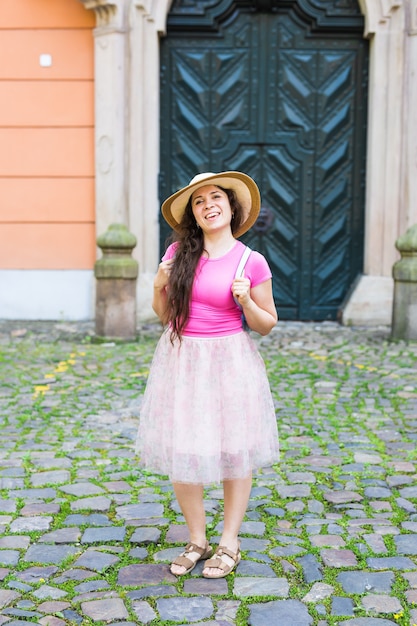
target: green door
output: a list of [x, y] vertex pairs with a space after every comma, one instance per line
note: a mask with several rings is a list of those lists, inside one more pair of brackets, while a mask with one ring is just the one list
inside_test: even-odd
[[[257, 224], [244, 238], [245, 242], [265, 255], [273, 272], [274, 296], [281, 319], [306, 320], [335, 319], [340, 305], [356, 277], [362, 271], [363, 243], [368, 45], [362, 36], [363, 23], [356, 0], [260, 0], [256, 1], [206, 0], [174, 0], [168, 20], [167, 36], [161, 40], [161, 143], [160, 192], [161, 200], [187, 183], [196, 173], [206, 171], [241, 170], [252, 176], [261, 188], [262, 212]], [[161, 245], [163, 249], [169, 230], [161, 221]]]

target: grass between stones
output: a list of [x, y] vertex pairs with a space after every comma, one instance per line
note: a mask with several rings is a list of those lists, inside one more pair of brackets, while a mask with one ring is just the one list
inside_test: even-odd
[[[383, 556], [396, 557], [396, 545], [392, 533], [381, 536], [387, 553], [381, 554], [368, 545], [365, 535], [375, 533], [373, 526], [351, 527], [356, 515], [376, 518], [365, 489], [398, 474], [392, 462], [416, 462], [415, 427], [409, 423], [417, 418], [410, 408], [416, 388], [417, 349], [405, 345], [393, 346], [386, 341], [354, 337], [353, 341], [341, 340], [308, 347], [290, 344], [298, 338], [285, 337], [281, 342], [258, 341], [264, 357], [277, 410], [283, 460], [271, 472], [259, 473], [253, 485], [267, 491], [253, 498], [245, 520], [263, 522], [269, 550], [295, 541], [321, 564], [321, 545], [312, 545], [307, 523], [315, 518], [323, 522], [316, 535], [328, 535], [328, 523], [335, 523], [334, 533], [344, 541], [343, 549], [351, 550], [357, 560], [356, 567], [344, 567], [343, 571], [369, 571], [368, 558]], [[113, 526], [122, 526], [125, 522], [116, 515], [125, 495], [129, 504], [144, 502], [149, 495], [160, 496], [165, 519], [158, 542], [142, 544], [148, 554], [140, 563], [155, 563], [154, 554], [177, 545], [167, 541], [168, 527], [184, 521], [172, 505], [172, 493], [167, 480], [138, 470], [132, 452], [133, 443], [129, 409], [135, 418], [136, 404], [144, 389], [157, 337], [143, 335], [137, 343], [125, 344], [36, 340], [29, 337], [0, 344], [2, 429], [8, 429], [8, 441], [0, 457], [0, 479], [3, 474], [2, 458], [19, 460], [24, 471], [24, 489], [33, 489], [32, 476], [52, 469], [41, 464], [49, 451], [57, 461], [71, 457], [70, 483], [87, 481], [98, 487], [113, 480], [123, 480], [130, 486], [105, 513]], [[334, 588], [331, 596], [307, 604], [314, 626], [324, 619], [327, 626], [342, 624], [349, 617], [332, 615], [332, 597], [351, 598], [356, 617], [376, 616], [409, 626], [412, 605], [407, 601], [408, 582], [398, 570], [389, 594], [400, 601], [404, 611], [394, 614], [369, 614], [361, 603], [366, 594], [347, 593], [338, 579], [340, 567], [322, 567], [322, 582]], [[131, 621], [138, 623], [129, 591], [118, 583], [119, 568], [139, 562], [131, 553], [137, 545], [130, 540], [136, 528], [128, 525], [124, 541], [75, 545], [78, 553], [59, 564], [59, 572], [67, 570], [88, 547], [117, 556], [118, 564], [94, 575], [91, 580], [104, 581], [125, 602]], [[302, 601], [313, 585], [305, 581], [298, 556], [272, 557], [269, 564], [276, 576], [289, 580], [289, 600]], [[227, 578], [227, 594], [211, 596], [215, 612], [221, 601], [239, 601], [233, 622], [238, 626], [248, 626], [252, 605], [277, 601], [277, 596], [234, 596], [235, 573]], [[61, 491], [60, 485], [50, 482], [41, 487], [55, 489], [57, 496], [43, 501], [59, 503], [59, 512], [55, 514], [49, 532], [65, 528], [68, 515], [92, 511], [71, 509], [78, 497]], [[401, 487], [392, 487], [385, 499], [391, 510], [377, 512], [402, 533], [402, 524], [410, 520], [410, 513], [398, 504]], [[31, 600], [36, 611], [36, 594], [46, 583], [66, 592], [67, 602], [77, 598], [79, 581], [67, 580], [55, 585], [53, 578], [36, 582], [20, 600]], [[324, 499], [327, 492], [352, 490], [364, 499], [335, 505]], [[22, 558], [1, 584], [10, 589], [25, 569], [41, 564], [25, 562]], [[280, 486], [308, 484], [309, 496], [280, 496]], [[217, 536], [222, 515], [221, 506], [210, 513], [208, 529], [211, 536]], [[106, 416], [115, 413], [128, 420], [122, 429], [104, 425]], [[15, 498], [16, 510], [9, 515], [16, 520], [28, 499]], [[182, 622], [156, 619], [149, 622], [152, 626], [170, 626]], [[83, 615], [82, 626], [106, 624]], [[174, 584], [180, 596], [188, 597], [184, 590], [184, 578]], [[43, 533], [25, 532], [35, 546]], [[157, 597], [143, 599], [157, 613]], [[274, 507], [285, 510], [282, 518], [266, 511]], [[0, 489], [0, 500], [9, 500], [9, 487]], [[297, 482], [296, 473], [304, 472], [311, 482]], [[359, 455], [373, 454], [374, 460], [357, 461]], [[324, 466], [310, 465], [320, 456]], [[81, 615], [80, 601], [72, 607]], [[264, 559], [253, 556], [252, 561], [262, 563]], [[89, 526], [80, 523], [81, 533]]]

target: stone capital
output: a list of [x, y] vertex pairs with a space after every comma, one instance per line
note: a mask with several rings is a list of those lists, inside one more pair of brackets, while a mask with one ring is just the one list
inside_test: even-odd
[[359, 3], [366, 20], [365, 31], [365, 36], [373, 36], [377, 31], [386, 30], [387, 25], [392, 18], [399, 10], [404, 9], [409, 0], [359, 0]]
[[136, 10], [142, 12], [144, 17], [149, 21], [154, 22], [156, 31], [164, 35], [166, 28], [166, 20], [172, 0], [131, 0], [131, 5]]
[[97, 25], [98, 27], [105, 26], [115, 26], [120, 28], [123, 24], [124, 6], [124, 0], [79, 0], [87, 10], [94, 10], [96, 14]]

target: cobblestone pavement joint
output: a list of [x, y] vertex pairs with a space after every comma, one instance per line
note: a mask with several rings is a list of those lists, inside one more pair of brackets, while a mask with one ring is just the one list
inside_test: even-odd
[[[0, 626], [86, 624], [129, 626], [136, 624], [184, 624], [273, 626], [407, 626], [417, 623], [417, 343], [390, 342], [388, 328], [346, 328], [334, 323], [280, 323], [267, 338], [255, 337], [266, 364], [277, 412], [282, 452], [279, 465], [257, 472], [241, 534], [243, 558], [235, 573], [223, 580], [203, 580], [200, 563], [189, 576], [177, 580], [167, 566], [187, 540], [186, 529], [168, 479], [140, 471], [134, 451], [140, 403], [160, 326], [139, 327], [137, 343], [97, 342], [91, 323], [0, 322]], [[214, 544], [222, 528], [221, 486], [208, 487], [205, 500], [210, 538]]]

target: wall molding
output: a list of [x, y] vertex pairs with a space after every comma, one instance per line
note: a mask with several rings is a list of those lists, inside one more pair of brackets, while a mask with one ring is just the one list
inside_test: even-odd
[[365, 17], [365, 28], [364, 37], [370, 37], [380, 30], [384, 30], [389, 27], [388, 23], [396, 12], [403, 7], [403, 0], [358, 0], [360, 6], [363, 14]]
[[124, 0], [79, 0], [87, 10], [94, 10], [96, 14], [96, 19], [97, 27], [101, 27], [118, 20], [120, 15], [123, 15], [124, 4]]

